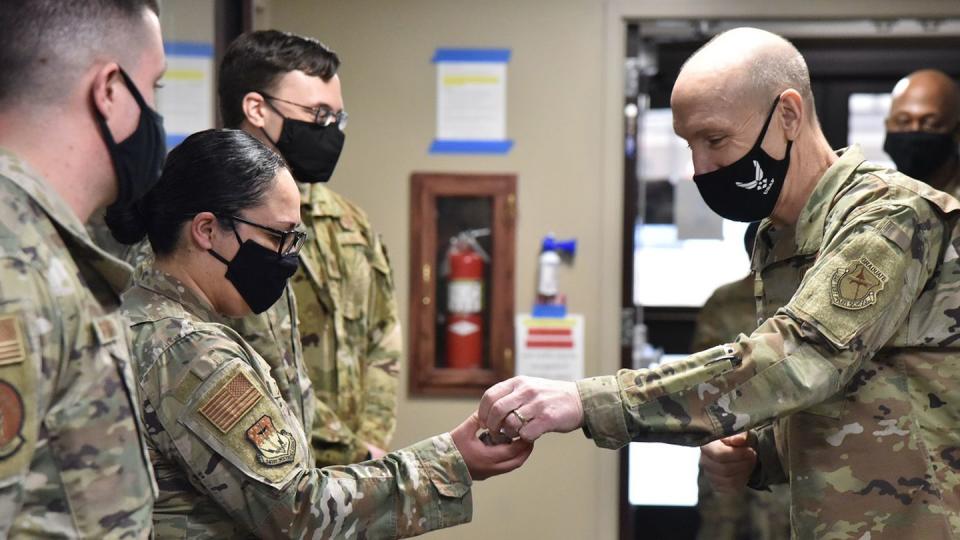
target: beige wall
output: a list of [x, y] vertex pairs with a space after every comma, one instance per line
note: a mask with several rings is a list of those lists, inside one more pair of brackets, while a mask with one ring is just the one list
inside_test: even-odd
[[[365, 208], [388, 244], [397, 278], [402, 316], [406, 321], [409, 279], [409, 174], [414, 171], [513, 172], [519, 176], [519, 208], [516, 303], [518, 310], [527, 310], [533, 294], [536, 252], [540, 237], [547, 232], [577, 237], [582, 247], [573, 270], [562, 277], [572, 310], [587, 315], [586, 374], [611, 373], [619, 364], [617, 344], [619, 302], [621, 185], [619, 110], [622, 96], [623, 17], [848, 16], [957, 13], [959, 4], [951, 1], [905, 2], [890, 0], [784, 2], [752, 1], [572, 0], [331, 0], [325, 1], [259, 0], [258, 28], [277, 28], [318, 37], [341, 54], [344, 96], [351, 118], [346, 147], [332, 186]], [[434, 538], [518, 538], [613, 539], [617, 533], [617, 453], [599, 450], [578, 434], [542, 438], [529, 464], [516, 473], [476, 485], [474, 524], [435, 534]], [[517, 143], [506, 157], [434, 157], [426, 154], [435, 127], [435, 71], [429, 59], [437, 46], [508, 47], [514, 52], [508, 69], [508, 133]], [[476, 406], [474, 400], [408, 398], [404, 370], [396, 447], [454, 427]]]

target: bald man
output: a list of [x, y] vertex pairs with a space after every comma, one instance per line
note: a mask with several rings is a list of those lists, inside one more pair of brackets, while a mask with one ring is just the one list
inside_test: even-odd
[[938, 189], [956, 196], [960, 195], [960, 160], [958, 156], [958, 143], [960, 139], [960, 88], [954, 80], [941, 71], [930, 69], [915, 71], [899, 81], [893, 91], [890, 111], [885, 123], [887, 133], [884, 149], [902, 173], [925, 182]]
[[832, 152], [818, 124], [805, 60], [788, 41], [767, 32], [743, 27], [717, 36], [686, 61], [671, 96], [675, 132], [690, 144], [697, 186], [709, 207], [726, 218], [747, 221], [762, 219], [752, 261], [760, 326], [751, 334], [655, 369], [627, 370], [574, 383], [517, 377], [491, 387], [480, 402], [479, 417], [487, 427], [532, 440], [549, 431], [568, 432], [581, 427], [601, 447], [618, 448], [634, 440], [699, 445], [725, 437], [703, 449], [714, 476], [733, 486], [752, 474], [755, 487], [788, 481], [791, 494], [791, 527], [796, 538], [945, 539], [960, 536], [960, 339], [960, 260], [954, 246], [960, 239], [953, 226], [960, 211], [958, 200], [897, 172], [865, 162], [858, 147]]

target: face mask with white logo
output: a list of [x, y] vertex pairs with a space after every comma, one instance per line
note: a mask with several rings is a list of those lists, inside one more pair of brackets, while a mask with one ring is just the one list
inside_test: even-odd
[[693, 177], [699, 191], [706, 204], [717, 214], [729, 220], [744, 222], [758, 221], [769, 216], [775, 207], [787, 173], [793, 141], [788, 140], [784, 160], [775, 160], [760, 147], [781, 97], [777, 96], [753, 147], [743, 157], [731, 164], [708, 173], [697, 175]]

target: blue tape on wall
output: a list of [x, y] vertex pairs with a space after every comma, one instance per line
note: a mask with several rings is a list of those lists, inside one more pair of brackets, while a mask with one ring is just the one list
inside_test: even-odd
[[176, 41], [164, 42], [164, 52], [168, 55], [205, 57], [212, 58], [214, 55], [214, 49], [212, 43], [198, 42]]
[[429, 151], [432, 154], [507, 154], [514, 144], [514, 140], [494, 141], [468, 140], [434, 140], [431, 145]]
[[511, 54], [510, 49], [502, 48], [490, 49], [468, 48], [437, 48], [432, 63], [445, 62], [473, 62], [496, 63], [505, 63], [509, 62]]
[[166, 148], [168, 152], [173, 148], [182, 142], [188, 136], [187, 134], [173, 133], [168, 133], [165, 140], [166, 144]]

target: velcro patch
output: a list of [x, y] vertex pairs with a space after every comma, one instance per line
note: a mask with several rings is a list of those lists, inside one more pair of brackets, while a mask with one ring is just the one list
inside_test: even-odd
[[246, 437], [257, 449], [256, 457], [259, 463], [268, 466], [276, 466], [294, 461], [296, 452], [296, 446], [293, 436], [287, 431], [282, 429], [277, 430], [270, 415], [264, 415], [246, 430]]
[[875, 304], [879, 293], [883, 290], [888, 278], [878, 267], [862, 255], [853, 265], [847, 268], [839, 268], [833, 273], [831, 281], [831, 301], [834, 306], [849, 310], [860, 310]]
[[243, 372], [238, 372], [218, 391], [205, 403], [198, 409], [201, 414], [223, 433], [230, 431], [236, 424], [263, 396], [261, 392], [247, 377]]
[[18, 315], [7, 315], [0, 317], [0, 366], [14, 364], [22, 362], [25, 357], [25, 350], [21, 328], [20, 319]]

